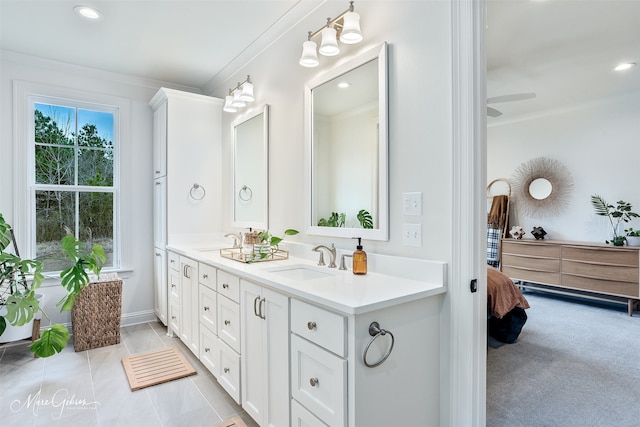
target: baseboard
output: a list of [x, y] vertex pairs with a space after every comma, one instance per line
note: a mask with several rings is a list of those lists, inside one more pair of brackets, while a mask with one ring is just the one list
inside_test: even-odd
[[145, 323], [156, 321], [158, 321], [157, 317], [154, 310], [148, 310], [144, 311], [123, 314], [121, 317], [121, 326], [128, 326]]

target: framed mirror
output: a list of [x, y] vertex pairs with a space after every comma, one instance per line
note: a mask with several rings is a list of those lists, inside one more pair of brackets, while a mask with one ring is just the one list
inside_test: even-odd
[[306, 171], [308, 198], [307, 202], [308, 234], [348, 238], [361, 237], [366, 240], [388, 240], [388, 161], [387, 102], [388, 84], [387, 61], [387, 44], [385, 43], [329, 70], [306, 84], [305, 89], [305, 105]]
[[245, 228], [268, 229], [268, 158], [269, 120], [269, 108], [266, 104], [253, 110], [233, 121], [231, 130], [232, 138], [233, 167], [232, 192], [233, 201], [232, 226]]

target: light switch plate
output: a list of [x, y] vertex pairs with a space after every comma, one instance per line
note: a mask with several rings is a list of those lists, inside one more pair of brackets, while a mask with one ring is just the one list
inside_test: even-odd
[[415, 215], [417, 216], [422, 215], [422, 192], [407, 192], [403, 194], [403, 215]]
[[403, 245], [413, 247], [422, 247], [421, 234], [421, 224], [415, 224], [403, 223]]

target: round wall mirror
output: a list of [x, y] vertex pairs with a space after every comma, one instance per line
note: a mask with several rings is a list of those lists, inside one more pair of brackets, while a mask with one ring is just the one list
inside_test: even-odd
[[570, 194], [573, 188], [573, 179], [569, 171], [561, 162], [545, 157], [540, 157], [521, 164], [516, 170], [512, 179], [514, 202], [519, 212], [523, 215], [537, 218], [551, 216], [560, 214], [568, 205]]
[[548, 179], [544, 178], [538, 178], [533, 180], [529, 186], [529, 194], [534, 198], [538, 200], [543, 200], [550, 196], [553, 188], [551, 183]]

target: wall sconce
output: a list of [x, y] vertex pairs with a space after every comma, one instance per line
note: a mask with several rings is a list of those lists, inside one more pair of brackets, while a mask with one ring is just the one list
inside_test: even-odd
[[254, 87], [250, 81], [250, 77], [248, 74], [246, 80], [240, 83], [240, 81], [235, 88], [229, 90], [229, 94], [225, 98], [225, 103], [223, 107], [223, 111], [231, 113], [235, 113], [240, 108], [245, 107], [247, 103], [253, 102], [255, 100], [253, 91]]
[[334, 56], [340, 53], [340, 48], [338, 44], [338, 38], [342, 43], [349, 44], [354, 44], [359, 43], [363, 39], [360, 28], [360, 15], [354, 11], [354, 2], [351, 0], [349, 8], [334, 19], [327, 18], [327, 24], [314, 32], [308, 31], [308, 40], [303, 43], [303, 52], [299, 62], [301, 66], [308, 67], [315, 67], [319, 65], [319, 60], [317, 54], [317, 44], [311, 39], [321, 33], [321, 45], [318, 51], [325, 56]]

